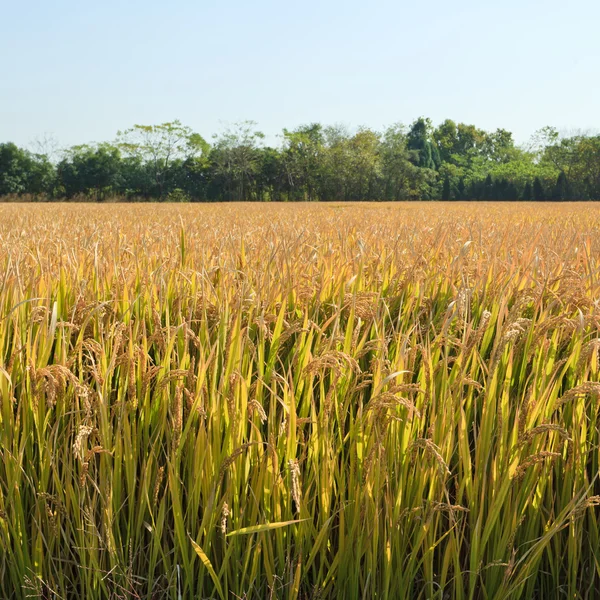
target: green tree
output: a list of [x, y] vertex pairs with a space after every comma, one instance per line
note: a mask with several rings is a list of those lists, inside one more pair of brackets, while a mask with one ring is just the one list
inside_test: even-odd
[[279, 201], [284, 198], [285, 182], [285, 174], [284, 167], [282, 163], [281, 154], [276, 148], [269, 147], [259, 148], [259, 155], [258, 159], [259, 165], [258, 171], [256, 178], [257, 199], [268, 201]]
[[600, 199], [600, 136], [593, 136], [581, 135], [570, 141], [572, 144], [571, 166], [568, 179], [566, 183], [567, 191], [567, 199]]
[[264, 137], [263, 133], [255, 129], [256, 123], [252, 121], [237, 122], [219, 135], [215, 136], [215, 143], [211, 155], [211, 161], [214, 174], [221, 180], [223, 187], [222, 199], [231, 200], [248, 200], [257, 199], [256, 180], [260, 170], [260, 146]]
[[319, 164], [318, 171], [319, 175], [317, 196], [323, 200], [347, 199], [352, 193], [350, 181], [352, 174], [350, 139], [351, 135], [345, 126], [339, 125], [323, 127], [323, 141], [318, 160]]
[[562, 201], [567, 200], [569, 195], [568, 190], [568, 186], [566, 177], [564, 172], [562, 170], [558, 176], [552, 195], [552, 200], [558, 201]]
[[496, 163], [508, 163], [513, 159], [516, 149], [514, 143], [512, 133], [504, 129], [497, 129], [496, 131], [488, 134], [481, 132], [479, 138], [481, 141], [481, 152], [487, 159]]
[[412, 162], [419, 167], [430, 169], [437, 169], [440, 165], [440, 156], [436, 146], [432, 142], [432, 131], [431, 120], [421, 117], [412, 123], [407, 135], [407, 147], [412, 153]]
[[285, 170], [289, 193], [291, 199], [306, 200], [311, 201], [319, 199], [320, 183], [322, 173], [325, 151], [323, 126], [318, 123], [303, 125], [292, 131], [283, 129], [283, 146], [282, 159]]
[[513, 182], [508, 181], [507, 183], [506, 190], [505, 199], [511, 201], [516, 201], [519, 199], [519, 195], [518, 190], [516, 186]]
[[78, 194], [85, 194], [97, 200], [102, 200], [106, 197], [123, 191], [121, 173], [121, 158], [119, 149], [109, 144], [101, 144], [97, 146], [86, 145], [74, 146], [67, 152], [67, 156], [57, 165], [58, 180], [67, 197], [72, 197]]
[[532, 190], [533, 198], [536, 201], [543, 201], [546, 199], [543, 185], [539, 177], [535, 177]]
[[464, 177], [461, 177], [458, 182], [457, 187], [457, 192], [456, 199], [459, 200], [465, 200], [466, 198], [466, 187]]
[[135, 125], [131, 128], [117, 133], [117, 146], [125, 156], [137, 159], [149, 165], [158, 194], [161, 199], [168, 192], [167, 185], [172, 164], [178, 160], [184, 161], [192, 157], [205, 155], [209, 152], [210, 146], [200, 134], [196, 133], [189, 127], [184, 125], [178, 120], [157, 125]]
[[355, 200], [368, 199], [376, 199], [382, 196], [381, 157], [381, 142], [379, 134], [367, 128], [361, 128], [352, 136], [344, 126], [337, 125], [324, 128], [324, 140], [320, 163], [319, 197], [326, 200], [341, 199]]
[[[516, 147], [511, 132], [504, 129], [487, 132], [472, 125], [446, 120], [434, 128], [430, 120], [420, 117], [407, 128], [394, 124], [381, 134], [364, 127], [353, 133], [341, 125], [327, 126], [315, 123], [284, 131], [280, 147], [264, 148], [262, 135], [252, 122], [239, 123], [216, 137], [212, 150], [201, 136], [177, 121], [153, 126], [137, 125], [117, 135], [117, 145], [104, 144], [76, 146], [66, 152], [56, 167], [44, 152], [36, 154], [7, 143], [0, 145], [0, 194], [30, 194], [56, 197], [83, 194], [100, 200], [110, 194], [122, 194], [129, 198], [189, 198], [193, 200], [231, 200], [428, 199], [438, 198], [479, 199], [551, 198], [556, 199], [600, 199], [600, 136], [580, 133], [564, 136], [552, 127], [546, 127], [535, 133], [529, 148]], [[56, 155], [57, 143], [46, 137], [37, 144]]]
[[432, 134], [435, 144], [436, 144], [441, 161], [446, 163], [451, 162], [453, 153], [456, 153], [457, 143], [457, 127], [455, 122], [451, 119], [447, 119], [436, 128], [434, 130]]
[[446, 201], [450, 200], [451, 194], [451, 190], [450, 179], [449, 175], [446, 175], [444, 179], [443, 184], [441, 199], [444, 201]]
[[495, 199], [495, 189], [494, 182], [491, 175], [487, 174], [483, 187], [483, 200], [491, 200]]
[[[544, 127], [535, 134], [533, 143], [538, 153], [540, 164], [551, 164], [558, 173], [558, 177], [562, 172], [561, 183], [562, 188], [561, 193], [564, 192], [565, 196], [570, 196], [571, 191], [577, 187], [577, 176], [578, 166], [581, 156], [579, 149], [586, 138], [582, 135], [578, 135], [567, 137], [562, 137], [556, 129], [552, 127]], [[552, 196], [557, 192], [556, 188]]]
[[442, 162], [457, 164], [461, 164], [467, 166], [477, 157], [489, 153], [490, 142], [488, 134], [472, 125], [462, 123], [456, 124], [452, 119], [447, 119], [433, 130], [431, 136], [439, 153], [440, 158]]
[[11, 143], [2, 143], [0, 147], [0, 195], [13, 194], [31, 194], [36, 195], [52, 193], [55, 181], [55, 173], [54, 168], [45, 155], [34, 154]]
[[415, 152], [408, 149], [408, 140], [404, 128], [400, 123], [390, 127], [384, 132], [381, 143], [381, 164], [383, 183], [383, 197], [388, 200], [419, 199], [432, 199], [436, 187], [437, 173], [431, 169], [421, 168], [414, 164]]

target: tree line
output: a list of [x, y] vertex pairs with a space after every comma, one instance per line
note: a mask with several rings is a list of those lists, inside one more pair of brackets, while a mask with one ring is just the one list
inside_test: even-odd
[[600, 135], [560, 135], [556, 129], [548, 126], [537, 132], [527, 146], [517, 146], [510, 131], [500, 129], [490, 132], [448, 119], [435, 127], [428, 118], [419, 118], [408, 127], [397, 123], [380, 132], [364, 127], [352, 133], [342, 126], [327, 126], [315, 123], [283, 131], [277, 148], [268, 145], [254, 122], [246, 121], [235, 125], [215, 137], [212, 144], [178, 120], [157, 125], [137, 125], [118, 133], [114, 142], [74, 146], [61, 152], [57, 159], [7, 143], [0, 143], [0, 195], [41, 200], [105, 200], [115, 196], [133, 200], [201, 201], [253, 200], [257, 201], [398, 200], [600, 200]]

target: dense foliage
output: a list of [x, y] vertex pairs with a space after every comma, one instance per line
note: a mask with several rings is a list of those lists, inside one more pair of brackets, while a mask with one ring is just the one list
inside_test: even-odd
[[3, 205], [0, 210], [0, 597], [4, 600], [190, 600], [194, 599], [296, 600], [592, 600], [600, 598], [600, 264], [600, 208], [542, 203], [535, 212], [520, 204], [251, 204], [245, 205]]
[[408, 200], [412, 199], [475, 200], [600, 200], [600, 136], [582, 135], [562, 137], [551, 126], [539, 131], [526, 149], [516, 146], [511, 133], [501, 128], [492, 133], [448, 119], [435, 128], [429, 119], [419, 118], [409, 127], [395, 125], [380, 133], [364, 127], [351, 134], [344, 127], [313, 124], [283, 131], [279, 147], [269, 147], [253, 122], [240, 123], [216, 137], [212, 145], [179, 121], [153, 126], [138, 125], [119, 134], [113, 143], [76, 146], [62, 152], [60, 160], [52, 162], [43, 154], [34, 154], [10, 143], [0, 144], [0, 195], [29, 196], [40, 199], [84, 199], [103, 200], [113, 196], [135, 199], [210, 201], [246, 200], [267, 201], [296, 200]]

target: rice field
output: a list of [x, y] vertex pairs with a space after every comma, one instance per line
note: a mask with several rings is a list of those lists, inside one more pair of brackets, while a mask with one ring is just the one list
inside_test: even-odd
[[469, 600], [600, 599], [599, 363], [600, 337], [600, 206], [595, 204], [338, 203], [334, 204], [71, 205], [0, 205], [0, 597], [4, 599], [330, 599]]

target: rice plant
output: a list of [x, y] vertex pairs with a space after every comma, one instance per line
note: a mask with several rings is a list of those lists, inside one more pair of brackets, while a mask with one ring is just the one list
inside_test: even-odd
[[0, 208], [0, 597], [8, 599], [364, 599], [497, 600], [600, 597], [599, 367], [600, 335], [600, 208], [595, 205], [393, 204], [303, 205], [7, 205]]

